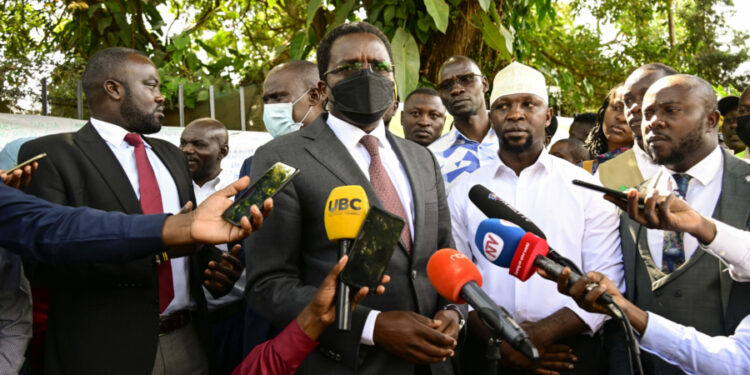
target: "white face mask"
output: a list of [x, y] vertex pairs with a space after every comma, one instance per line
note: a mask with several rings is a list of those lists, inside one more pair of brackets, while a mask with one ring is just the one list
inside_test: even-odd
[[310, 90], [309, 88], [304, 94], [291, 103], [282, 103], [264, 104], [263, 111], [263, 119], [266, 129], [274, 138], [296, 131], [302, 126], [302, 123], [310, 113], [312, 106], [309, 107], [304, 117], [299, 122], [295, 122], [293, 118], [293, 106], [304, 97], [305, 97]]

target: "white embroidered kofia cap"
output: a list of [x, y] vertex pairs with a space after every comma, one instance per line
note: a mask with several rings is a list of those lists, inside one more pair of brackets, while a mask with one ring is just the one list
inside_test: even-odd
[[535, 69], [523, 64], [517, 62], [513, 62], [497, 73], [494, 79], [492, 91], [490, 97], [490, 105], [500, 97], [513, 94], [528, 93], [539, 96], [548, 105], [548, 97], [547, 88], [543, 74]]

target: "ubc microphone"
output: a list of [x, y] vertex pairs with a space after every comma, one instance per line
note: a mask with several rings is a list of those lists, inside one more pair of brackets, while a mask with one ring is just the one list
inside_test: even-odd
[[[334, 188], [329, 195], [324, 212], [324, 224], [329, 241], [339, 241], [338, 259], [348, 254], [352, 241], [357, 235], [369, 209], [369, 201], [363, 188], [358, 185], [348, 185]], [[349, 331], [351, 327], [351, 299], [349, 286], [339, 279], [336, 294], [336, 314], [337, 328], [342, 331]]]
[[[546, 240], [546, 236], [540, 228], [532, 221], [481, 184], [477, 184], [472, 187], [469, 192], [469, 197], [476, 207], [481, 211], [489, 218], [503, 219], [518, 226], [526, 232], [530, 232], [539, 237]], [[558, 253], [550, 247], [546, 256], [554, 261], [569, 267], [573, 271], [582, 274], [582, 272], [574, 262]]]
[[[546, 240], [539, 237], [516, 226], [504, 224], [501, 219], [485, 219], [480, 223], [475, 236], [475, 244], [482, 252], [486, 259], [498, 266], [508, 269], [510, 274], [522, 281], [526, 281], [535, 273], [537, 268], [544, 270], [547, 274], [557, 279], [565, 266], [558, 263], [548, 258], [549, 248]], [[598, 297], [597, 302], [606, 307], [620, 318], [619, 310], [615, 308], [613, 299], [608, 293], [604, 293]], [[578, 281], [582, 274], [572, 269], [569, 278], [569, 287]]]
[[513, 320], [505, 309], [498, 305], [481, 289], [482, 277], [479, 271], [472, 261], [460, 252], [453, 249], [441, 249], [432, 255], [427, 264], [427, 273], [431, 283], [443, 297], [454, 303], [462, 304], [468, 302], [477, 312], [483, 323], [489, 328], [491, 332], [509, 343], [512, 347], [531, 359], [539, 359], [539, 352], [523, 329]]

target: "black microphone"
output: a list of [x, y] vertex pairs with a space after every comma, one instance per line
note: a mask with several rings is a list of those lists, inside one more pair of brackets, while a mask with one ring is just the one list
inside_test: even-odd
[[[541, 229], [537, 226], [529, 219], [481, 184], [477, 184], [472, 187], [469, 192], [469, 197], [476, 207], [481, 211], [489, 218], [494, 218], [506, 220], [518, 226], [522, 229], [546, 240], [546, 236]], [[553, 248], [549, 248], [549, 252], [547, 257], [570, 268], [579, 274], [583, 273], [574, 262], [556, 252]]]
[[482, 278], [478, 269], [466, 256], [454, 249], [441, 249], [432, 255], [427, 264], [427, 274], [435, 289], [444, 297], [454, 303], [462, 304], [467, 302], [473, 307], [484, 324], [492, 333], [506, 341], [512, 347], [531, 359], [539, 359], [539, 352], [523, 329], [512, 319], [506, 310], [494, 303], [481, 288]]

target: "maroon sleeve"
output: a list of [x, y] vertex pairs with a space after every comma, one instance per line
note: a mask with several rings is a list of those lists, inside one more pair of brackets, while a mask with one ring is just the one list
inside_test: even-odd
[[307, 336], [298, 324], [295, 318], [281, 333], [271, 340], [269, 340], [255, 347], [242, 362], [232, 373], [232, 375], [275, 375], [292, 374], [310, 353], [317, 347], [318, 343]]

